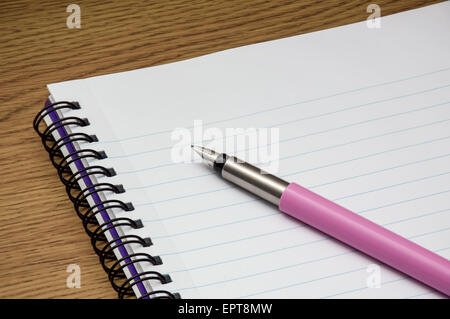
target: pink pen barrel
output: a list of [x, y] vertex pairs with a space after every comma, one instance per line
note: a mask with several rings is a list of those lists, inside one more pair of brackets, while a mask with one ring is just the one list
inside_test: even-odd
[[356, 214], [292, 182], [283, 193], [280, 200], [279, 209], [283, 212], [333, 237], [420, 281], [449, 296], [450, 292], [450, 261]]

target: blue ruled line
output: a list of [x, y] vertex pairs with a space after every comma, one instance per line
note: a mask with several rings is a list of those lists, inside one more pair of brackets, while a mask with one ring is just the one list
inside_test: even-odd
[[[411, 162], [387, 168], [366, 173], [340, 179], [335, 180], [325, 183], [308, 186], [307, 188], [313, 189], [329, 185], [343, 181], [354, 179], [361, 177], [379, 173], [394, 169], [401, 168], [410, 165], [421, 163], [428, 161], [442, 158], [450, 156], [450, 153], [439, 156], [430, 158], [428, 158], [423, 160]], [[262, 200], [258, 199], [251, 199], [249, 200], [243, 201], [214, 207], [190, 212], [172, 216], [162, 218], [152, 219], [148, 219], [142, 220], [147, 223], [157, 222], [194, 215], [197, 214], [209, 212], [215, 210], [237, 206], [257, 202]]]
[[[412, 113], [425, 110], [430, 109], [449, 104], [450, 101], [447, 101], [439, 103], [406, 111], [383, 116], [348, 124], [338, 127], [301, 135], [279, 140], [279, 141], [270, 143], [256, 147], [252, 148], [246, 148], [239, 151], [249, 151], [247, 150], [266, 148], [275, 143], [279, 143], [279, 144], [303, 138], [330, 132], [372, 122]], [[167, 146], [155, 149], [137, 152], [124, 155], [114, 156], [110, 156], [111, 159], [128, 158], [149, 153], [166, 150], [173, 148], [173, 144], [169, 146]], [[342, 110], [330, 112], [325, 115], [337, 113], [349, 109], [347, 108]], [[271, 128], [278, 127], [286, 124], [284, 122], [271, 126]], [[375, 102], [371, 102], [358, 106], [359, 107], [368, 105], [375, 104]], [[439, 89], [450, 86], [450, 84], [436, 88]], [[428, 90], [419, 92], [420, 93], [427, 92], [431, 90]], [[309, 118], [305, 118], [301, 119], [309, 119], [314, 117], [310, 117]], [[191, 145], [186, 145], [187, 148]], [[293, 121], [289, 121], [290, 124]], [[180, 164], [178, 163], [172, 163], [175, 164]]]
[[[178, 236], [194, 233], [201, 231], [210, 230], [216, 228], [223, 227], [235, 224], [238, 224], [259, 219], [270, 216], [274, 216], [280, 214], [280, 212], [276, 211], [275, 212], [267, 215], [260, 216], [224, 223], [214, 225], [192, 230], [177, 233], [173, 233], [169, 235], [155, 236], [152, 239], [172, 238]], [[353, 194], [338, 198], [332, 199], [332, 201], [337, 201], [348, 198], [362, 195], [394, 187], [425, 180], [450, 174], [450, 170], [449, 172], [442, 173], [404, 182], [370, 190], [365, 192]], [[374, 210], [373, 208], [361, 211], [360, 213], [366, 212]], [[385, 206], [381, 206], [382, 209]]]
[[[237, 298], [241, 299], [250, 297], [262, 294], [280, 290], [294, 287], [313, 282], [343, 275], [360, 271], [367, 269], [367, 267], [361, 267], [363, 268], [359, 268], [344, 272], [334, 274], [317, 278], [311, 280], [299, 282], [284, 286], [276, 288], [253, 293], [248, 295], [237, 297]], [[198, 287], [194, 287], [190, 288], [191, 287], [183, 289], [185, 290], [194, 288]], [[450, 247], [447, 247], [439, 250], [449, 249]], [[232, 280], [224, 281], [225, 282], [233, 281], [233, 278]], [[200, 286], [197, 288], [203, 287], [204, 286]], [[405, 279], [407, 278], [403, 278], [401, 279]], [[182, 289], [177, 289], [180, 290]]]
[[[338, 296], [347, 294], [358, 291], [369, 289], [369, 287], [365, 286], [366, 287], [362, 287], [345, 291], [324, 297], [322, 297], [323, 299], [332, 298]], [[404, 277], [399, 278], [384, 282], [381, 283], [381, 285], [384, 285], [402, 281], [409, 279], [411, 279], [411, 277], [404, 276]], [[403, 297], [406, 299], [412, 298], [437, 292], [435, 289], [434, 291], [422, 293], [415, 295], [407, 297]], [[446, 250], [450, 248], [450, 247], [440, 249], [436, 250], [433, 251], [436, 252]]]
[[[296, 175], [302, 173], [333, 166], [348, 163], [353, 161], [367, 158], [383, 154], [394, 151], [405, 149], [416, 146], [423, 145], [443, 140], [450, 138], [450, 136], [447, 136], [436, 139], [430, 140], [423, 142], [412, 144], [379, 152], [377, 152], [347, 160], [332, 163], [317, 167], [292, 172], [288, 174], [281, 175], [280, 177], [284, 177]], [[134, 206], [139, 207], [149, 205], [157, 204], [165, 202], [192, 197], [200, 196], [205, 194], [212, 193], [219, 191], [229, 190], [236, 188], [233, 186], [228, 186], [222, 188], [206, 191], [175, 197], [170, 198], [157, 201], [146, 202], [142, 203], [138, 203]], [[450, 119], [444, 120], [449, 121]]]
[[[231, 263], [243, 260], [262, 256], [275, 253], [282, 251], [305, 246], [322, 242], [329, 241], [329, 237], [316, 240], [297, 244], [289, 246], [262, 252], [257, 254], [240, 257], [238, 258], [230, 259], [219, 262], [198, 266], [189, 268], [174, 270], [169, 271], [169, 273], [179, 273], [203, 269], [213, 267], [224, 264]], [[450, 209], [441, 210], [432, 212], [418, 216], [413, 217], [395, 221], [396, 222], [386, 223], [381, 226], [386, 226], [391, 224], [404, 222], [413, 219], [417, 219], [439, 213], [446, 212], [450, 211]], [[214, 245], [210, 246], [206, 246], [201, 249], [211, 248], [220, 245]], [[238, 242], [241, 240], [236, 240], [232, 242]], [[189, 252], [187, 250], [183, 252]]]
[[[299, 105], [305, 104], [322, 100], [347, 94], [361, 91], [369, 89], [402, 82], [426, 76], [444, 72], [450, 70], [450, 67], [437, 70], [395, 80], [384, 82], [363, 87], [355, 89], [348, 90], [311, 99], [301, 101], [294, 103], [273, 107], [262, 110], [261, 111], [253, 112], [215, 121], [205, 123], [205, 125], [212, 125], [227, 122], [268, 112], [287, 108]], [[96, 144], [100, 145], [113, 143], [117, 143], [130, 140], [147, 137], [155, 135], [170, 133], [174, 129], [165, 129], [167, 130], [162, 130], [120, 139], [99, 142]], [[193, 128], [193, 126], [190, 126], [186, 128]]]
[[[380, 134], [351, 141], [320, 148], [312, 151], [302, 152], [291, 155], [286, 156], [279, 159], [280, 161], [310, 154], [322, 151], [345, 146], [381, 137], [383, 137], [416, 129], [434, 125], [443, 123], [448, 122], [450, 118], [446, 119], [424, 124], [403, 129]], [[117, 174], [132, 174], [159, 168], [163, 167], [178, 166], [184, 163], [168, 163], [145, 168], [129, 171], [122, 171]], [[130, 188], [130, 190], [141, 189], [170, 183], [179, 181], [180, 179], [170, 181], [147, 185], [139, 187]], [[202, 177], [215, 175], [213, 173], [209, 173], [190, 177], [183, 178], [186, 180]], [[412, 146], [420, 145], [424, 143], [418, 143], [416, 144], [412, 144]], [[446, 136], [448, 137], [443, 137], [444, 140], [450, 137], [450, 136]], [[438, 140], [432, 140], [429, 142], [436, 141]], [[290, 175], [288, 174], [283, 176]]]
[[[214, 244], [206, 246], [198, 247], [176, 252], [162, 254], [161, 256], [179, 255], [182, 254], [189, 253], [200, 250], [221, 246], [252, 239], [269, 236], [275, 234], [293, 230], [295, 229], [309, 227], [304, 225], [299, 225], [289, 228], [270, 232], [229, 241]], [[190, 270], [206, 268], [209, 267], [224, 263], [232, 262], [244, 259], [246, 259], [277, 252], [284, 250], [295, 248], [324, 241], [328, 241], [330, 238], [324, 238], [318, 240], [297, 244], [290, 246], [284, 247], [254, 255], [246, 256], [218, 263], [196, 267], [195, 268], [172, 271], [173, 272], [181, 272]], [[389, 223], [382, 224], [381, 226], [386, 226], [392, 224], [399, 223], [415, 219], [426, 217], [437, 214], [450, 211], [450, 209], [446, 209], [438, 210], [421, 215], [399, 220]]]

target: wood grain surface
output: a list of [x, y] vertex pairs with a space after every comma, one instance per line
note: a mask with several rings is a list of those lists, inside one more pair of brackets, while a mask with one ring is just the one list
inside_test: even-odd
[[[31, 125], [34, 115], [40, 110], [48, 94], [45, 84], [151, 66], [193, 57], [233, 47], [305, 33], [364, 20], [368, 17], [367, 6], [373, 2], [380, 6], [382, 16], [419, 7], [439, 1], [414, 0], [333, 1], [203, 0], [102, 1], [14, 0], [9, 1], [1, 0], [0, 5], [0, 230], [0, 298], [116, 298], [116, 294], [111, 287], [59, 179]], [[81, 29], [70, 29], [65, 25], [68, 14], [65, 7], [76, 2], [81, 8]], [[77, 263], [81, 268], [81, 288], [66, 288], [66, 266]]]

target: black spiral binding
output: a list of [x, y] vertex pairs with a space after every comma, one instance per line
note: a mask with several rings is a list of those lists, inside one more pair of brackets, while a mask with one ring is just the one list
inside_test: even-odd
[[[63, 101], [47, 105], [37, 114], [33, 122], [34, 129], [41, 138], [42, 143], [49, 154], [51, 162], [57, 170], [59, 178], [65, 186], [69, 199], [73, 202], [77, 215], [82, 221], [83, 227], [91, 239], [91, 243], [115, 291], [120, 299], [135, 295], [132, 288], [140, 283], [151, 281], [158, 281], [163, 284], [171, 282], [170, 276], [154, 271], [143, 271], [134, 276], [127, 278], [124, 271], [127, 267], [141, 263], [148, 263], [152, 265], [161, 265], [163, 260], [158, 256], [154, 256], [144, 253], [134, 253], [117, 260], [114, 251], [129, 244], [138, 244], [144, 247], [152, 246], [151, 238], [145, 238], [135, 235], [123, 235], [109, 241], [105, 235], [109, 231], [118, 227], [128, 226], [135, 229], [143, 227], [142, 221], [126, 217], [114, 218], [100, 225], [97, 221], [96, 216], [110, 209], [119, 209], [123, 211], [130, 211], [134, 210], [132, 203], [125, 203], [119, 200], [105, 200], [91, 207], [88, 202], [89, 197], [102, 192], [108, 192], [121, 193], [125, 192], [123, 186], [104, 182], [95, 184], [82, 190], [77, 182], [88, 176], [101, 176], [110, 177], [116, 175], [114, 169], [96, 165], [83, 168], [74, 173], [69, 166], [77, 160], [92, 158], [100, 160], [107, 157], [105, 153], [90, 149], [78, 149], [72, 153], [64, 156], [60, 149], [71, 143], [82, 141], [88, 143], [99, 142], [96, 136], [83, 133], [69, 133], [65, 136], [55, 141], [52, 133], [59, 129], [71, 126], [89, 126], [89, 120], [73, 116], [62, 118], [53, 122], [49, 126], [42, 125], [45, 117], [58, 110], [69, 109], [75, 110], [81, 108], [78, 102], [71, 102]], [[139, 297], [154, 299], [179, 299], [181, 295], [164, 290], [149, 291]], [[40, 127], [46, 127], [42, 131]]]

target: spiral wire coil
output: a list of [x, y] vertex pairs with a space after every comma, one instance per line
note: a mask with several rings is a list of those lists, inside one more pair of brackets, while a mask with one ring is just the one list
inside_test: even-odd
[[[113, 288], [121, 299], [134, 296], [133, 287], [144, 282], [159, 281], [162, 285], [171, 282], [170, 276], [156, 271], [142, 271], [127, 278], [124, 271], [128, 267], [144, 263], [154, 266], [162, 264], [162, 260], [159, 256], [155, 256], [145, 253], [132, 253], [119, 259], [115, 255], [116, 250], [131, 244], [147, 247], [152, 245], [151, 239], [133, 235], [121, 235], [108, 241], [106, 234], [115, 228], [116, 232], [120, 227], [129, 227], [136, 229], [143, 227], [142, 221], [125, 217], [113, 218], [99, 225], [97, 218], [99, 214], [104, 214], [111, 209], [117, 209], [128, 212], [134, 210], [132, 203], [114, 199], [107, 199], [93, 205], [89, 204], [88, 199], [103, 192], [124, 193], [125, 191], [122, 185], [117, 185], [105, 182], [92, 184], [91, 186], [82, 189], [78, 183], [85, 178], [97, 176], [111, 177], [116, 175], [115, 169], [97, 165], [85, 167], [73, 172], [70, 166], [83, 159], [95, 159], [100, 160], [108, 157], [104, 152], [91, 149], [77, 149], [64, 156], [62, 149], [76, 142], [94, 143], [99, 141], [96, 136], [83, 133], [69, 133], [66, 129], [70, 126], [77, 126], [82, 127], [90, 125], [88, 119], [72, 116], [64, 117], [54, 121], [43, 129], [44, 118], [59, 110], [69, 109], [76, 110], [81, 108], [78, 102], [61, 101], [45, 106], [36, 116], [33, 122], [33, 126], [36, 132], [40, 137], [53, 165], [57, 170], [61, 182], [65, 185], [68, 196], [74, 205], [75, 210], [86, 232], [91, 239], [92, 246], [99, 258], [103, 268], [107, 273]], [[141, 294], [139, 298], [154, 299], [179, 299], [181, 295], [164, 290], [156, 290]], [[65, 134], [56, 140], [53, 135], [56, 131], [60, 132], [63, 128]]]

